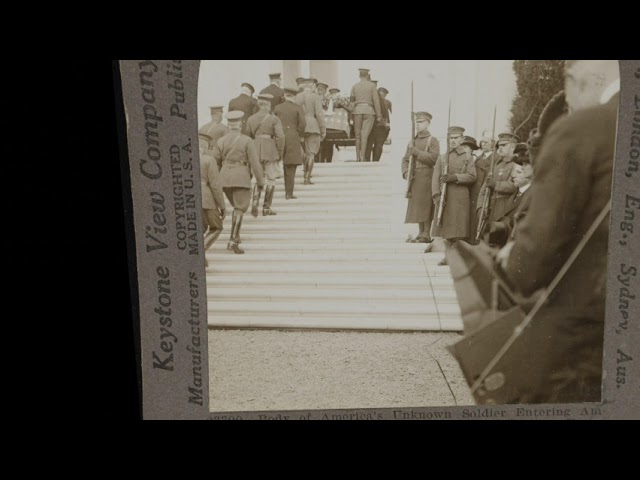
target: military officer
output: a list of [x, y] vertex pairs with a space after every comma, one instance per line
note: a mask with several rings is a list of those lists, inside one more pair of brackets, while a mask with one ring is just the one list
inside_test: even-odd
[[281, 73], [269, 73], [270, 85], [261, 90], [260, 94], [269, 94], [273, 96], [271, 103], [271, 112], [273, 113], [276, 106], [284, 102], [284, 92], [281, 86]]
[[487, 222], [495, 221], [503, 216], [509, 200], [510, 196], [516, 192], [517, 188], [513, 182], [512, 177], [513, 169], [515, 165], [513, 158], [515, 148], [518, 142], [518, 137], [510, 133], [503, 133], [498, 136], [498, 143], [497, 156], [493, 172], [493, 178], [489, 179], [489, 172], [488, 172], [483, 186], [479, 194], [476, 204], [476, 210], [481, 208], [486, 194], [492, 195], [491, 211]]
[[[378, 90], [381, 113], [382, 113], [382, 122], [380, 122], [376, 119], [373, 127], [368, 139], [365, 152], [365, 160], [370, 161], [379, 162], [382, 154], [384, 142], [386, 141], [390, 131], [390, 117], [388, 109], [388, 101], [386, 101], [384, 92], [388, 93], [388, 89], [382, 88]], [[377, 81], [372, 81], [376, 84], [377, 84]]]
[[204, 136], [208, 143], [208, 147], [206, 149], [207, 155], [211, 155], [210, 151], [212, 150], [218, 139], [230, 132], [229, 131], [228, 127], [222, 123], [223, 110], [223, 106], [218, 105], [210, 107], [211, 116], [212, 120], [199, 129], [199, 134]]
[[276, 215], [276, 212], [271, 209], [277, 179], [282, 177], [282, 171], [279, 163], [283, 156], [285, 144], [285, 137], [280, 118], [270, 113], [272, 97], [270, 94], [259, 94], [258, 99], [259, 112], [250, 117], [247, 123], [247, 134], [252, 138], [264, 173], [266, 188], [263, 206], [263, 216]]
[[[463, 140], [464, 128], [453, 126], [448, 129], [449, 150], [444, 154], [440, 155], [435, 165], [432, 180], [432, 192], [435, 212], [438, 211], [443, 184], [447, 184], [446, 194], [441, 227], [437, 223], [436, 217], [432, 224], [431, 237], [443, 237], [449, 247], [459, 239], [466, 239], [470, 236], [469, 229], [470, 201], [469, 188], [476, 180], [477, 175], [475, 165], [471, 156], [462, 145]], [[446, 256], [438, 265], [447, 265]]]
[[319, 152], [321, 142], [326, 136], [326, 126], [324, 113], [321, 102], [320, 97], [313, 91], [315, 79], [306, 79], [303, 83], [303, 92], [296, 95], [296, 103], [301, 106], [304, 113], [306, 123], [304, 145], [305, 145], [304, 176], [304, 184], [313, 184], [310, 180], [313, 168], [315, 155]]
[[353, 114], [354, 127], [356, 144], [356, 153], [357, 161], [365, 161], [365, 152], [369, 136], [376, 120], [380, 123], [383, 123], [382, 114], [380, 104], [380, 98], [374, 83], [369, 80], [369, 69], [360, 68], [360, 81], [352, 87], [350, 97], [351, 101], [354, 105]]
[[203, 213], [203, 225], [205, 233], [204, 241], [205, 261], [205, 266], [209, 266], [206, 257], [206, 252], [219, 236], [223, 229], [223, 221], [226, 216], [226, 211], [224, 198], [222, 190], [218, 180], [219, 172], [217, 165], [213, 158], [207, 154], [209, 143], [202, 139], [200, 141], [200, 162], [201, 184], [202, 203]]
[[254, 87], [250, 84], [245, 82], [241, 86], [241, 92], [239, 96], [231, 100], [229, 104], [228, 111], [242, 111], [244, 114], [242, 124], [242, 133], [246, 135], [246, 123], [250, 116], [257, 112], [258, 110], [257, 100], [252, 96], [255, 91]]
[[285, 102], [277, 106], [274, 113], [280, 119], [285, 137], [284, 153], [283, 158], [284, 167], [285, 195], [287, 200], [292, 199], [297, 199], [294, 195], [295, 177], [297, 167], [303, 163], [304, 150], [301, 143], [304, 142], [306, 123], [304, 113], [301, 106], [294, 102], [297, 94], [297, 88], [285, 88]]
[[251, 138], [241, 133], [243, 112], [239, 111], [230, 111], [225, 115], [230, 132], [219, 140], [213, 150], [213, 157], [220, 167], [219, 183], [223, 191], [233, 208], [232, 225], [229, 242], [226, 248], [237, 254], [243, 254], [244, 250], [239, 247], [241, 226], [244, 213], [248, 210], [251, 202], [251, 174], [256, 177], [257, 191], [260, 192], [264, 186], [264, 177], [255, 146]]
[[402, 174], [404, 179], [408, 179], [409, 160], [413, 155], [415, 167], [410, 187], [410, 196], [408, 200], [405, 223], [417, 223], [419, 227], [418, 235], [413, 239], [407, 240], [412, 243], [431, 243], [430, 228], [433, 217], [432, 184], [432, 178], [436, 162], [440, 153], [439, 141], [428, 130], [433, 116], [427, 112], [417, 112], [415, 116], [416, 128], [417, 133], [415, 139], [409, 142], [404, 156], [402, 160]]

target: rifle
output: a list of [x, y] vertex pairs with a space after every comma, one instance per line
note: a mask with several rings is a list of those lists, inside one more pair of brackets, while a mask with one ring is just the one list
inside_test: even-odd
[[[447, 131], [446, 145], [445, 154], [443, 158], [442, 168], [442, 172], [440, 175], [448, 175], [449, 149], [449, 129], [451, 121], [451, 99], [449, 102], [449, 109]], [[443, 183], [445, 184], [441, 184], [441, 191], [438, 210], [436, 220], [438, 226], [442, 226], [443, 218], [444, 208], [446, 201], [447, 183]], [[434, 175], [438, 173], [435, 171]]]
[[[405, 196], [407, 198], [411, 198], [411, 185], [413, 180], [415, 167], [415, 159], [413, 153], [409, 157], [409, 164], [407, 174], [407, 184]], [[411, 80], [411, 142], [415, 141], [416, 131], [414, 105], [413, 82]]]
[[[483, 203], [481, 211], [480, 220], [478, 224], [475, 236], [476, 241], [480, 240], [486, 227], [491, 212], [492, 198], [494, 193], [492, 187], [490, 190], [487, 186], [487, 190], [483, 199]], [[497, 152], [497, 142], [495, 142], [495, 125], [496, 121], [497, 105], [494, 109], [494, 114], [492, 136], [492, 141], [494, 141], [494, 147], [490, 164], [489, 172], [486, 181], [492, 180], [494, 171]]]

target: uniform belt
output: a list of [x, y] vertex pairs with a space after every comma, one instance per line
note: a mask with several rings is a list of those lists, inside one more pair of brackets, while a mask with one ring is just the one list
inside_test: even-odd
[[426, 165], [416, 164], [415, 167], [416, 170], [421, 169], [432, 169], [433, 167], [429, 165]]
[[274, 138], [270, 135], [266, 135], [260, 134], [262, 135], [255, 135], [255, 139], [271, 139]]
[[355, 105], [365, 104], [368, 105], [373, 106], [373, 104], [369, 102], [366, 102], [363, 101], [359, 102], [355, 102], [354, 106]]
[[246, 161], [231, 161], [225, 160], [224, 164], [235, 165], [240, 165], [244, 166], [248, 165], [248, 162]]

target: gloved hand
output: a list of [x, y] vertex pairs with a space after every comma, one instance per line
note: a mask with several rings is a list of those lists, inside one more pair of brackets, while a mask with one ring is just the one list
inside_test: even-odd
[[321, 133], [321, 138], [323, 141], [326, 137], [326, 132], [322, 132], [324, 133]]
[[220, 208], [219, 210], [220, 214], [220, 217], [223, 222], [226, 217], [226, 209], [224, 208]]
[[377, 123], [380, 124], [384, 123], [384, 120], [382, 116], [380, 116], [376, 118]]
[[414, 146], [411, 150], [411, 154], [416, 156], [420, 154], [421, 153], [423, 153], [422, 150], [421, 150]]
[[408, 177], [408, 172], [404, 172], [403, 175], [403, 179], [405, 179], [405, 181]]
[[408, 151], [412, 151], [412, 150], [414, 147], [414, 141], [410, 141], [408, 144], [407, 149]]
[[262, 192], [264, 188], [264, 185], [258, 185], [258, 191]]
[[443, 183], [455, 183], [457, 182], [457, 178], [455, 174], [448, 174], [440, 177], [440, 182]]
[[486, 187], [490, 189], [495, 189], [496, 185], [496, 181], [493, 179], [488, 179], [486, 182]]

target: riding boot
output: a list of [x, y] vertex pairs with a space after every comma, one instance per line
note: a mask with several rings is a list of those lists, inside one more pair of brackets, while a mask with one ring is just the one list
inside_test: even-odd
[[275, 190], [275, 185], [267, 185], [266, 187], [264, 203], [263, 204], [263, 216], [277, 215], [277, 213], [270, 208], [272, 203]]
[[258, 184], [254, 184], [252, 192], [251, 213], [252, 217], [257, 217], [258, 215], [258, 208], [262, 191], [257, 185]]
[[237, 254], [245, 254], [244, 250], [240, 249], [238, 245], [237, 239], [239, 238], [240, 227], [242, 222], [242, 214], [238, 214], [234, 211], [232, 219], [232, 225], [230, 237], [230, 240], [227, 246], [227, 249], [232, 251]]

